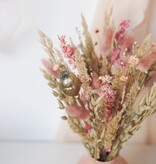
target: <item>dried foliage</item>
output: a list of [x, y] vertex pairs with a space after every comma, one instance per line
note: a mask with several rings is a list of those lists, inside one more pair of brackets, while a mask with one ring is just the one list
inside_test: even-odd
[[[130, 24], [130, 20], [124, 20], [115, 29], [111, 16], [112, 10], [106, 15], [105, 22], [106, 29], [111, 28], [113, 33], [112, 38], [108, 37], [105, 38], [105, 44], [113, 41], [113, 45], [110, 46], [100, 45], [105, 47], [104, 52], [101, 46], [102, 55], [100, 56], [95, 53], [95, 48], [84, 17], [82, 15], [82, 25], [84, 30], [83, 37], [77, 29], [80, 41], [78, 46], [75, 46], [73, 42], [68, 42], [64, 36], [59, 36], [60, 46], [61, 50], [54, 49], [51, 39], [39, 30], [40, 41], [44, 49], [49, 55], [50, 60], [44, 62], [45, 70], [41, 69], [42, 72], [52, 90], [52, 94], [56, 97], [58, 101], [59, 109], [67, 111], [65, 116], [64, 114], [61, 118], [69, 123], [69, 125], [75, 133], [79, 134], [85, 147], [87, 148], [91, 156], [97, 160], [102, 161], [108, 161], [114, 159], [118, 154], [123, 145], [139, 128], [146, 117], [156, 112], [156, 89], [155, 76], [156, 66], [155, 62], [150, 62], [147, 67], [145, 62], [140, 66], [140, 62], [145, 55], [147, 60], [151, 60], [151, 48], [152, 50], [152, 56], [155, 57], [156, 51], [156, 46], [151, 44], [151, 37], [149, 34], [139, 46], [127, 29]], [[98, 29], [94, 31], [98, 34]], [[105, 49], [109, 47], [109, 51]]]
[[116, 137], [117, 133], [117, 131], [119, 128], [119, 123], [121, 119], [122, 115], [122, 113], [120, 112], [112, 118], [108, 124], [107, 123], [106, 130], [104, 140], [104, 147], [108, 148], [112, 147], [112, 143]]
[[85, 43], [87, 52], [86, 59], [87, 57], [86, 61], [87, 61], [89, 66], [92, 67], [93, 70], [97, 73], [99, 72], [98, 65], [99, 65], [97, 56], [96, 55], [94, 50], [94, 46], [92, 40], [92, 39], [89, 32], [87, 23], [86, 22], [84, 17], [83, 16], [82, 14], [82, 24], [84, 31]]
[[91, 77], [89, 76], [87, 68], [86, 69], [86, 64], [84, 58], [77, 49], [76, 55], [75, 53], [75, 58], [77, 70], [79, 75], [79, 78], [82, 83], [84, 88], [89, 89], [91, 89], [90, 85], [91, 81]]

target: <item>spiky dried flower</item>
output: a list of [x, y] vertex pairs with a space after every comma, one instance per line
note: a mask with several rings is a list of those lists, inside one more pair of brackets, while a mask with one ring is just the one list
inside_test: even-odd
[[81, 81], [84, 88], [89, 89], [87, 88], [91, 89], [90, 86], [91, 81], [91, 77], [89, 76], [88, 71], [86, 67], [86, 64], [84, 58], [77, 49], [75, 56], [75, 60], [76, 66], [80, 80]]
[[[59, 109], [65, 109], [66, 115], [61, 116], [62, 120], [66, 120], [73, 131], [79, 134], [85, 147], [87, 148], [91, 156], [97, 160], [102, 161], [108, 161], [114, 159], [118, 154], [124, 143], [139, 129], [140, 125], [147, 116], [156, 112], [156, 45], [151, 45], [151, 37], [149, 34], [139, 46], [136, 41], [135, 43], [132, 33], [128, 31], [128, 27], [130, 24], [130, 20], [125, 20], [120, 23], [118, 28], [115, 29], [112, 18], [112, 10], [105, 16], [105, 34], [101, 43], [99, 43], [104, 49], [98, 54], [95, 53], [95, 48], [84, 17], [82, 15], [82, 23], [84, 31], [84, 42], [78, 31], [79, 35], [80, 44], [76, 47], [73, 42], [69, 44], [66, 43], [65, 37], [60, 37], [59, 39], [61, 43], [61, 51], [54, 49], [51, 39], [42, 32], [39, 32], [41, 44], [45, 50], [49, 55], [49, 60], [44, 60], [43, 64], [45, 65], [46, 70], [41, 70], [49, 85], [52, 89], [52, 94], [58, 99]], [[67, 58], [69, 62], [69, 66], [68, 66], [63, 58]], [[70, 66], [74, 63], [75, 67], [73, 71]], [[103, 29], [95, 29], [96, 33], [98, 33]]]

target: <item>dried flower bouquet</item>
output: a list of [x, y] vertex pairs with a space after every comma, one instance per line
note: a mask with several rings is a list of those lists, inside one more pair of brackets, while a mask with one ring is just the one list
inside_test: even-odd
[[[60, 50], [54, 49], [51, 39], [42, 32], [39, 32], [41, 43], [44, 49], [49, 55], [49, 59], [42, 61], [46, 70], [41, 69], [46, 79], [47, 79], [52, 90], [53, 95], [57, 98], [60, 109], [65, 109], [66, 115], [61, 117], [62, 119], [68, 121], [69, 125], [73, 131], [79, 134], [83, 143], [93, 158], [100, 161], [107, 161], [115, 159], [117, 157], [120, 150], [125, 142], [132, 137], [135, 132], [139, 129], [140, 125], [146, 117], [152, 114], [156, 111], [156, 86], [155, 82], [156, 78], [156, 45], [151, 43], [151, 37], [149, 34], [139, 45], [135, 40], [135, 38], [129, 30], [130, 21], [128, 20], [121, 21], [121, 22], [117, 28], [110, 21], [110, 15], [107, 15], [105, 21], [104, 35], [100, 43], [94, 43], [88, 30], [86, 22], [82, 15], [83, 35], [78, 32], [79, 36], [79, 43], [76, 47], [70, 38], [69, 43], [68, 43], [65, 36], [59, 36]], [[97, 44], [100, 48], [100, 52], [98, 55], [95, 51]], [[95, 33], [99, 33], [100, 29], [96, 29]]]

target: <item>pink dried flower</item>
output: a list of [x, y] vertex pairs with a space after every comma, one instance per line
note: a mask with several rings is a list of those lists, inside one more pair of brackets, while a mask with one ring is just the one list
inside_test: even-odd
[[71, 106], [68, 106], [67, 108], [67, 112], [69, 115], [70, 116], [74, 118], [85, 120], [85, 119], [89, 118], [90, 114], [90, 112], [83, 107], [75, 105]]
[[149, 78], [145, 83], [145, 86], [148, 87], [152, 87], [154, 83], [155, 81], [156, 83], [156, 71], [152, 71], [151, 73], [150, 71]]
[[152, 65], [156, 62], [156, 46], [152, 46], [151, 50], [141, 58], [139, 63], [138, 68], [141, 72], [145, 72], [149, 70]]
[[129, 20], [125, 20], [121, 22], [119, 26], [119, 30], [115, 33], [114, 37], [117, 44], [117, 45], [118, 46], [113, 49], [111, 59], [113, 64], [122, 66], [123, 67], [127, 67], [128, 63], [128, 55], [126, 56], [123, 55], [123, 51], [124, 53], [125, 49], [128, 49], [128, 51], [131, 51], [132, 45], [134, 41], [134, 38], [132, 34], [127, 33], [127, 31], [126, 31], [130, 24], [130, 21]]
[[117, 42], [119, 45], [123, 45], [124, 41], [124, 37], [125, 37], [123, 32], [121, 31], [119, 31], [115, 33], [115, 38]]
[[87, 93], [89, 92], [87, 92], [82, 89], [80, 95], [81, 100], [85, 102], [86, 104], [87, 100], [89, 103], [91, 98], [90, 95]]
[[48, 60], [44, 59], [40, 60], [42, 61], [42, 63], [46, 69], [49, 74], [56, 77], [57, 79], [59, 77], [60, 71], [59, 70], [59, 66], [57, 65], [52, 65], [52, 63]]
[[76, 50], [74, 46], [67, 44], [66, 45], [66, 41], [65, 38], [66, 40], [65, 36], [60, 36], [59, 38], [60, 42], [60, 46], [62, 50], [63, 54], [64, 52], [64, 57], [67, 58], [68, 58], [68, 60], [69, 64], [71, 64], [74, 68], [75, 66], [75, 54]]
[[119, 26], [121, 29], [126, 30], [129, 26], [131, 22], [130, 20], [125, 20], [121, 21], [121, 22]]
[[76, 48], [69, 46], [71, 45], [66, 45], [62, 47], [62, 51], [64, 52], [64, 56], [67, 58], [70, 58], [74, 59], [75, 49]]
[[111, 56], [111, 60], [113, 64], [119, 64], [120, 55], [121, 53], [121, 49], [119, 48], [114, 48]]
[[105, 104], [108, 109], [112, 109], [114, 107], [114, 103], [116, 96], [116, 91], [113, 90], [111, 85], [109, 84], [104, 84], [101, 89], [103, 90], [99, 93], [99, 96], [103, 96], [105, 101]]
[[126, 30], [129, 26], [130, 25], [130, 21], [129, 20], [125, 20], [121, 22], [119, 26], [119, 30], [115, 33], [115, 38], [118, 44], [119, 45], [123, 45], [124, 41], [125, 41], [125, 37], [126, 35], [125, 34]]

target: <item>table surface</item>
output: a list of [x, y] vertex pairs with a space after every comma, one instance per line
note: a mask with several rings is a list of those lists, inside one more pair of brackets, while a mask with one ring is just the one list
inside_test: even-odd
[[[0, 142], [0, 164], [76, 164], [78, 160], [79, 159], [85, 154], [87, 154], [87, 152], [83, 146], [81, 144], [77, 143], [65, 143], [43, 142], [10, 142], [2, 141], [4, 142]], [[130, 145], [126, 145], [122, 151], [121, 153], [128, 162], [130, 164], [156, 164], [156, 146], [144, 145], [137, 145], [132, 144]]]

